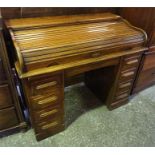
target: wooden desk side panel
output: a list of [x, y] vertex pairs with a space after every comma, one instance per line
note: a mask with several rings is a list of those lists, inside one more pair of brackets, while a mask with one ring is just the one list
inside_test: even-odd
[[138, 93], [139, 92], [146, 88], [147, 88], [155, 84], [155, 48], [151, 48], [150, 47], [149, 52], [145, 52], [145, 55], [144, 53], [140, 64], [140, 65], [137, 75], [134, 86], [132, 92], [132, 94]]

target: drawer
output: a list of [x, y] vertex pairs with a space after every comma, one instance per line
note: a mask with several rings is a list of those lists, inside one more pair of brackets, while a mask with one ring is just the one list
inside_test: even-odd
[[117, 92], [123, 92], [127, 90], [130, 90], [133, 83], [133, 80], [125, 82], [122, 82], [118, 85]]
[[11, 106], [12, 106], [12, 99], [9, 88], [8, 84], [4, 84], [6, 85], [1, 85], [0, 88], [0, 109], [5, 108]]
[[109, 108], [111, 109], [116, 108], [122, 105], [127, 103], [128, 102], [128, 98], [122, 98], [124, 99], [117, 100], [112, 102]]
[[7, 82], [6, 81], [5, 71], [4, 70], [1, 58], [0, 59], [0, 84]]
[[65, 129], [65, 125], [63, 124], [61, 124], [59, 125], [54, 128], [50, 128], [47, 130], [46, 130], [43, 132], [36, 133], [36, 137], [37, 141], [40, 141], [44, 139], [54, 135], [64, 130]]
[[143, 71], [153, 68], [155, 68], [155, 53], [150, 53], [152, 54], [145, 55], [143, 69], [142, 68]]
[[124, 58], [123, 63], [122, 71], [123, 70], [131, 68], [138, 67], [140, 59], [141, 59], [141, 55], [137, 54], [139, 55], [135, 54]]
[[34, 96], [36, 97], [31, 97], [31, 102], [32, 100], [31, 104], [33, 105], [31, 105], [33, 109], [41, 109], [46, 107], [59, 105], [62, 104], [63, 98], [62, 90], [60, 89], [56, 90], [56, 91], [49, 94]]
[[116, 95], [115, 100], [119, 100], [125, 98], [127, 98], [129, 96], [130, 92], [131, 91], [127, 90], [123, 92], [117, 92]]
[[126, 70], [121, 72], [120, 79], [120, 81], [124, 82], [127, 81], [132, 80], [134, 77], [137, 70], [137, 68], [131, 68], [133, 69]]
[[62, 87], [63, 81], [63, 80], [62, 76], [48, 76], [50, 75], [46, 76], [39, 77], [36, 79], [31, 80], [30, 83], [31, 96], [39, 95], [48, 93], [52, 91], [53, 90], [54, 90], [59, 87]]
[[59, 109], [62, 108], [58, 106], [56, 107], [49, 107], [45, 109], [38, 111], [33, 112], [35, 122], [38, 122], [44, 119], [48, 119], [51, 118], [52, 119], [58, 116], [59, 114], [59, 116], [63, 114], [62, 113], [63, 109]]
[[12, 106], [11, 108], [7, 108], [7, 109], [0, 110], [0, 130], [6, 129], [14, 126], [18, 124], [18, 119], [14, 108]]
[[58, 127], [62, 125], [63, 123], [63, 117], [60, 116], [53, 119], [50, 119], [42, 121], [41, 122], [36, 124], [35, 127], [35, 132], [38, 133], [47, 132], [51, 130], [53, 130]]

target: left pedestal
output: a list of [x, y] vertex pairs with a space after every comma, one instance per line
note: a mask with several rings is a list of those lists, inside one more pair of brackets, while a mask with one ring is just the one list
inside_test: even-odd
[[61, 131], [64, 129], [64, 83], [63, 72], [58, 72], [60, 73], [56, 73], [46, 74], [34, 77], [31, 77], [27, 79], [22, 80], [22, 82], [27, 101], [29, 110], [31, 117], [31, 122], [36, 134], [36, 137], [38, 141], [48, 137]]

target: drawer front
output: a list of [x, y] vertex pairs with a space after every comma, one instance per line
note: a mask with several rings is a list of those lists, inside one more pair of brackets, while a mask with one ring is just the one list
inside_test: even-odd
[[56, 91], [49, 94], [44, 95], [40, 95], [33, 97], [31, 97], [32, 104], [32, 108], [35, 109], [40, 109], [45, 108], [50, 106], [54, 106], [62, 104], [63, 94], [62, 96], [62, 91], [63, 90], [60, 89], [56, 90]]
[[59, 114], [60, 116], [63, 110], [59, 108], [62, 108], [60, 107], [56, 106], [58, 107], [49, 107], [45, 109], [38, 111], [36, 111], [33, 113], [35, 122], [38, 122], [44, 119], [50, 119], [51, 118], [52, 119], [56, 117], [58, 117]]
[[1, 58], [0, 59], [0, 84], [7, 82], [6, 81], [5, 71], [4, 70]]
[[8, 84], [4, 84], [6, 85], [1, 85], [0, 88], [0, 108], [5, 108], [11, 106], [12, 106], [12, 99], [9, 88]]
[[1, 130], [12, 127], [18, 124], [18, 119], [14, 108], [12, 107], [13, 108], [9, 108], [1, 110], [0, 111], [0, 130]]
[[141, 59], [141, 54], [135, 54], [128, 57], [125, 57], [123, 61], [123, 65], [122, 70], [125, 70], [131, 68], [138, 67], [140, 59]]
[[119, 86], [118, 84], [117, 92], [123, 92], [131, 89], [133, 81], [134, 80], [129, 80], [131, 81], [121, 82], [120, 82]]
[[128, 97], [130, 92], [131, 91], [127, 90], [123, 92], [120, 92], [116, 93], [115, 101], [116, 100], [118, 100], [123, 99]]
[[137, 68], [131, 68], [133, 69], [126, 70], [121, 72], [120, 79], [122, 82], [125, 81], [123, 82], [131, 80], [134, 78]]
[[65, 125], [63, 124], [61, 124], [55, 127], [56, 128], [51, 128], [42, 132], [36, 133], [36, 137], [37, 141], [39, 141], [49, 137], [50, 136], [52, 136], [64, 130], [65, 129]]
[[45, 76], [41, 77], [35, 80], [31, 80], [30, 83], [30, 90], [31, 96], [40, 95], [48, 93], [55, 89], [59, 87], [62, 87], [62, 82], [63, 84], [62, 79], [63, 81], [62, 76], [50, 76], [44, 77]]
[[127, 103], [128, 99], [128, 97], [124, 98], [118, 100], [115, 100], [112, 102], [110, 107], [111, 109], [116, 108]]
[[143, 71], [153, 68], [155, 68], [155, 53], [153, 53], [151, 54], [145, 55], [144, 63], [142, 71], [143, 69]]
[[58, 127], [62, 125], [63, 123], [63, 117], [55, 117], [57, 118], [45, 120], [41, 122], [36, 124], [35, 128], [35, 132], [38, 133], [47, 132], [51, 130], [53, 130]]

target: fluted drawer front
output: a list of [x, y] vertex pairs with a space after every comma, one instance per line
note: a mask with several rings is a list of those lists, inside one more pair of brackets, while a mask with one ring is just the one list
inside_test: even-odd
[[122, 71], [121, 70], [120, 81], [124, 82], [130, 80], [132, 80], [134, 78], [137, 68], [133, 68], [128, 70]]
[[49, 106], [53, 106], [61, 104], [63, 94], [62, 96], [62, 90], [60, 89], [61, 90], [56, 90], [56, 91], [49, 94], [34, 96], [36, 97], [31, 97], [32, 104], [32, 108], [35, 109], [40, 109], [45, 108]]
[[36, 124], [35, 129], [36, 133], [49, 132], [51, 130], [53, 130], [59, 126], [63, 124], [63, 117], [59, 116], [61, 117], [57, 117], [52, 119], [45, 120], [41, 122]]
[[39, 78], [35, 80], [36, 79], [31, 80], [30, 84], [31, 90], [31, 96], [39, 95], [43, 94], [47, 94], [47, 93], [52, 91], [59, 87], [62, 87], [62, 77], [60, 76], [51, 76], [53, 75], [45, 77], [44, 76]]
[[34, 118], [36, 122], [38, 122], [42, 120], [51, 118], [52, 119], [58, 116], [58, 114], [59, 116], [61, 112], [62, 114], [62, 110], [60, 106], [56, 106], [54, 107], [49, 107], [45, 109], [39, 111], [35, 111], [34, 114]]
[[118, 100], [114, 100], [111, 105], [111, 108], [115, 108], [127, 103], [128, 99], [128, 97], [123, 98]]
[[126, 91], [130, 91], [130, 90], [132, 86], [133, 80], [128, 80], [130, 81], [121, 82], [118, 84], [117, 91], [118, 93]]
[[130, 69], [131, 68], [138, 67], [140, 59], [141, 59], [141, 54], [134, 54], [130, 56], [124, 58], [123, 63], [122, 71], [123, 70]]
[[118, 100], [126, 98], [129, 96], [129, 90], [122, 92], [118, 92], [116, 95], [115, 100]]

